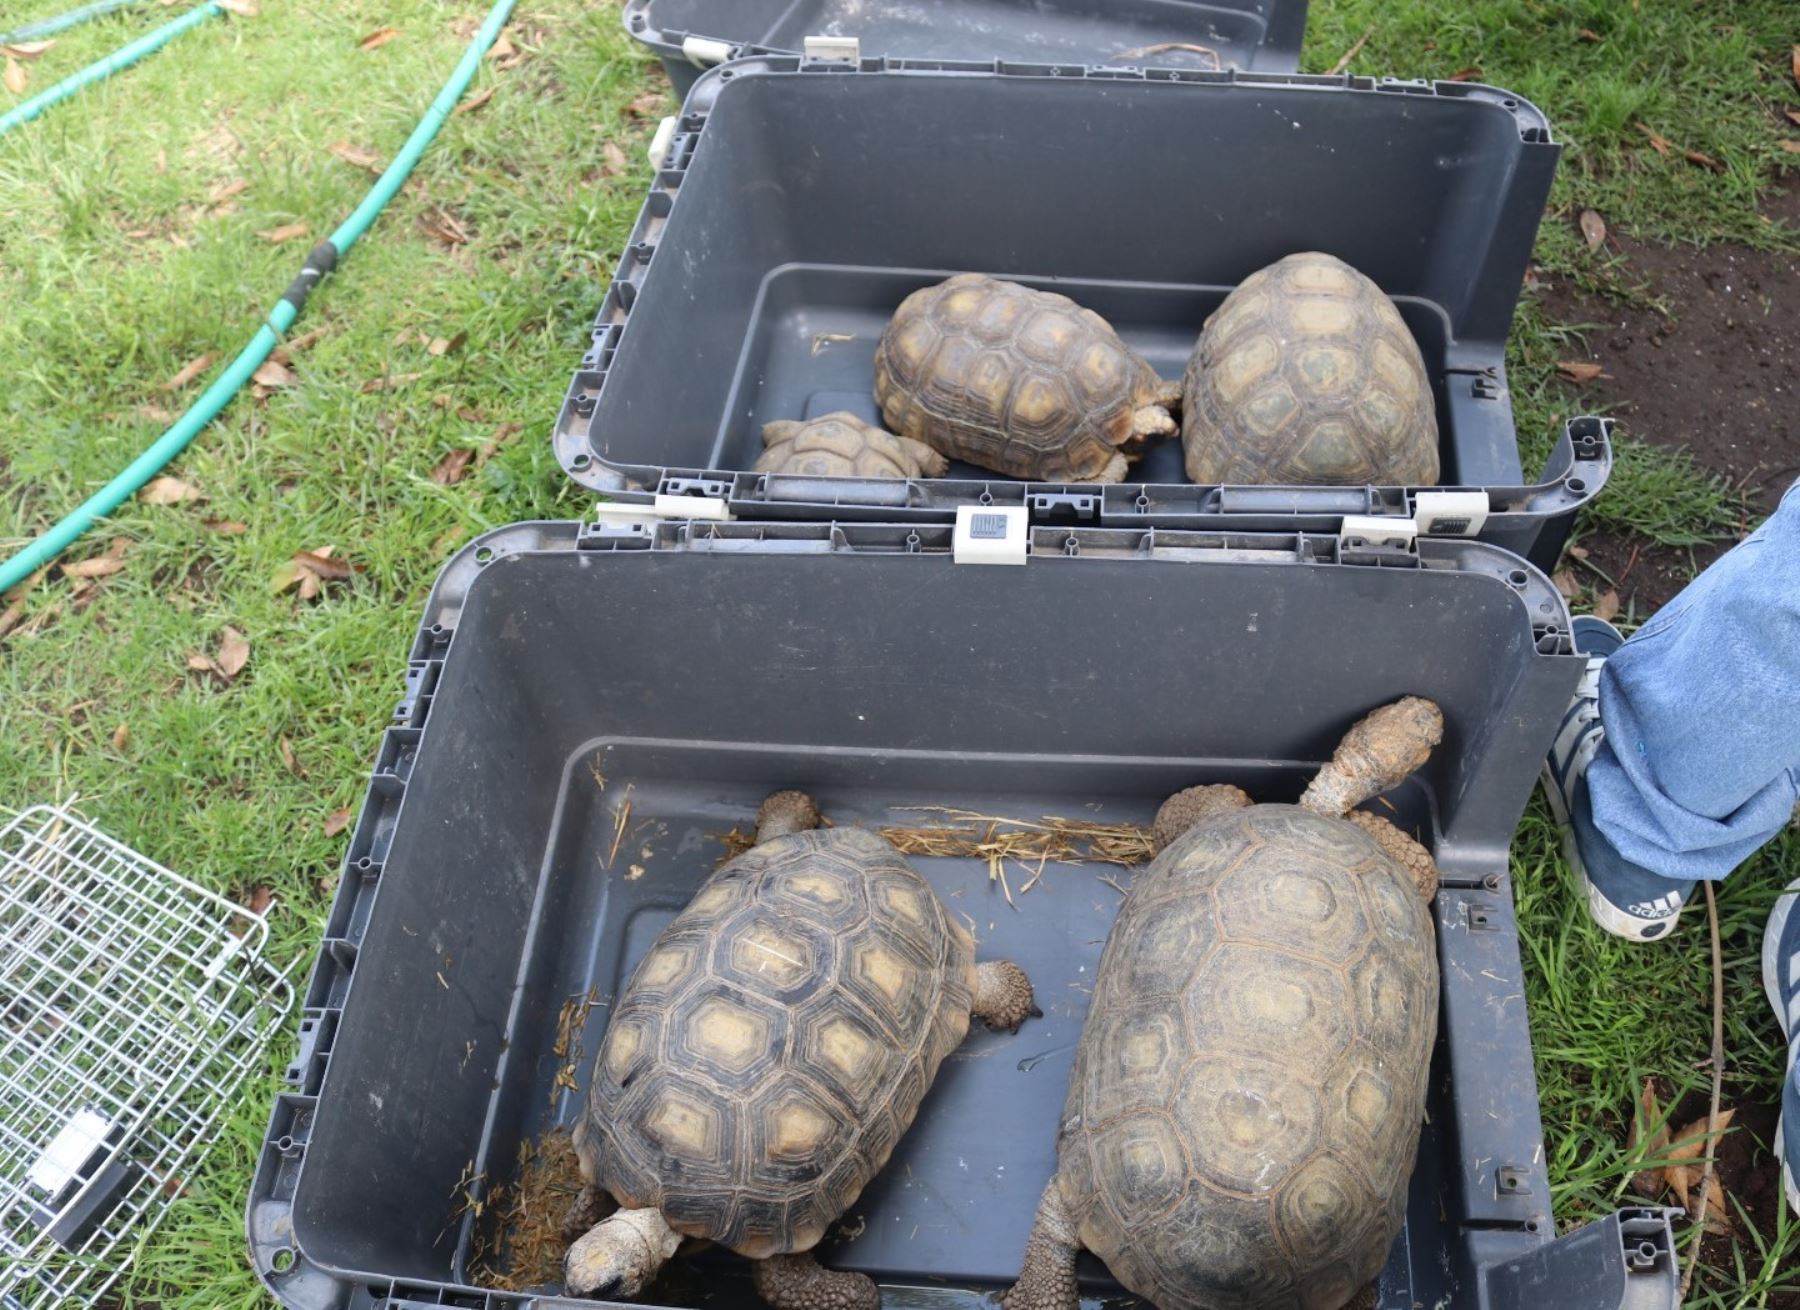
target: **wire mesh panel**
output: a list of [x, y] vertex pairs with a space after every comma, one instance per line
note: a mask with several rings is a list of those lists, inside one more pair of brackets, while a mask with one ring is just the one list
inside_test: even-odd
[[262, 918], [188, 881], [102, 834], [64, 806], [27, 809], [0, 830], [0, 1305], [10, 1310], [92, 1305], [123, 1271], [140, 1240], [162, 1216], [213, 1139], [216, 1125], [293, 1003], [285, 978], [263, 962], [267, 928]]

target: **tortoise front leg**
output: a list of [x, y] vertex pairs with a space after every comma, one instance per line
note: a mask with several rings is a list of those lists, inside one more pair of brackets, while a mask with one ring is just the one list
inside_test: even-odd
[[1052, 1178], [1040, 1201], [1018, 1281], [1001, 1299], [1002, 1310], [1079, 1310], [1079, 1296], [1076, 1278], [1076, 1262], [1081, 1246], [1076, 1223], [1068, 1213], [1056, 1178]]
[[760, 1296], [775, 1310], [880, 1310], [880, 1293], [873, 1279], [859, 1273], [828, 1270], [819, 1265], [811, 1252], [772, 1256], [754, 1263], [756, 1288]]
[[1041, 1010], [1035, 1005], [1031, 983], [1022, 969], [1010, 960], [980, 962], [976, 965], [971, 1014], [985, 1022], [990, 1029], [1016, 1031], [1026, 1018], [1041, 1017]]

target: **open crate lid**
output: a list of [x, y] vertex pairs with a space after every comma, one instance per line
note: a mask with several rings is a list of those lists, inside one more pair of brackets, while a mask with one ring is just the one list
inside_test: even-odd
[[811, 53], [833, 59], [864, 57], [1155, 65], [1210, 70], [1230, 68], [1287, 73], [1297, 69], [1307, 14], [1306, 0], [1062, 0], [1052, 5], [1035, 0], [705, 0], [628, 0], [623, 12], [626, 31], [659, 54], [683, 94], [703, 68], [750, 54]]
[[[1345, 515], [1379, 515], [1422, 535], [1480, 535], [1550, 567], [1576, 511], [1606, 482], [1611, 452], [1601, 420], [1574, 424], [1535, 482], [1523, 467], [1504, 366], [1506, 337], [1559, 152], [1541, 113], [1509, 91], [1477, 85], [1253, 73], [864, 59], [857, 67], [770, 55], [707, 72], [687, 99], [553, 431], [555, 455], [574, 481], [611, 499], [646, 502], [665, 493], [721, 498], [738, 517], [945, 521], [963, 504], [1023, 503], [1036, 515], [1131, 527], [1332, 531]], [[1122, 482], [1104, 486], [1019, 481], [958, 461], [941, 478], [822, 478], [754, 472], [765, 424], [846, 410], [880, 424], [873, 393], [876, 342], [907, 294], [960, 272], [978, 272], [1061, 293], [1099, 314], [1165, 379], [1181, 378], [1203, 323], [1243, 279], [1282, 256], [1310, 249], [1344, 258], [1390, 295], [1420, 349], [1434, 397], [1442, 471], [1437, 488], [1215, 486], [1188, 481], [1179, 440], [1153, 441]]]

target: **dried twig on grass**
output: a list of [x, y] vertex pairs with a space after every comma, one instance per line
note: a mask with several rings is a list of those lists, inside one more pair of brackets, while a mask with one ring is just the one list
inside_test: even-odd
[[1711, 1059], [1712, 1077], [1707, 1125], [1706, 1152], [1697, 1190], [1699, 1207], [1692, 1217], [1695, 1226], [1676, 1304], [1685, 1304], [1691, 1285], [1705, 1233], [1708, 1196], [1715, 1169], [1724, 1059], [1722, 950], [1714, 890], [1710, 881], [1702, 881], [1707, 905], [1711, 953], [1713, 1016]]
[[1327, 75], [1336, 75], [1344, 72], [1355, 58], [1363, 49], [1375, 31], [1375, 27], [1371, 24], [1327, 72]]

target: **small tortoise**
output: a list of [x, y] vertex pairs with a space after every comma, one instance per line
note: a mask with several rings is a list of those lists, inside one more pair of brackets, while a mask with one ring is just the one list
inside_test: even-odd
[[[884, 1163], [911, 1122], [944, 1057], [965, 1038], [973, 1014], [993, 1028], [1014, 1029], [1036, 1011], [1026, 975], [1011, 961], [975, 963], [974, 942], [912, 866], [881, 837], [856, 827], [816, 831], [820, 817], [810, 797], [790, 790], [769, 796], [758, 813], [757, 845], [715, 872], [639, 963], [611, 1017], [573, 1140], [586, 1187], [564, 1226], [576, 1239], [565, 1257], [565, 1291], [578, 1297], [636, 1295], [686, 1237], [709, 1239], [755, 1261], [757, 1291], [778, 1310], [873, 1310], [880, 1298], [871, 1278], [819, 1267], [810, 1251]], [[622, 1208], [600, 1223], [608, 1195]]]
[[1182, 438], [1187, 476], [1196, 483], [1435, 486], [1439, 475], [1438, 433], [1433, 393], [1419, 347], [1391, 301], [1372, 280], [1336, 257], [1315, 252], [1291, 255], [1247, 277], [1206, 321], [1186, 370], [1182, 398]]
[[892, 434], [871, 425], [847, 411], [838, 411], [804, 422], [781, 420], [763, 426], [764, 452], [753, 467], [755, 472], [821, 476], [908, 478], [944, 476], [949, 466], [944, 457], [921, 442]]
[[1235, 787], [1195, 787], [1169, 798], [1156, 817], [1157, 857], [1137, 878], [1106, 941], [1059, 1131], [1059, 1169], [1041, 1199], [1019, 1282], [1004, 1297], [1004, 1310], [1075, 1310], [1077, 1252], [1091, 1249], [1125, 1287], [1164, 1310], [1336, 1310], [1367, 1289], [1403, 1225], [1409, 1177], [1415, 1162], [1438, 1012], [1438, 977], [1430, 901], [1438, 879], [1430, 854], [1383, 819], [1351, 808], [1398, 783], [1423, 763], [1442, 733], [1442, 714], [1431, 701], [1408, 696], [1357, 723], [1296, 805], [1251, 803]]
[[888, 427], [952, 457], [1022, 479], [1119, 482], [1128, 470], [1124, 447], [1176, 429], [1168, 409], [1179, 399], [1179, 384], [1162, 382], [1148, 364], [1124, 344], [1105, 320], [1066, 297], [975, 274], [964, 274], [908, 295], [883, 333], [875, 356], [875, 394]]

